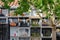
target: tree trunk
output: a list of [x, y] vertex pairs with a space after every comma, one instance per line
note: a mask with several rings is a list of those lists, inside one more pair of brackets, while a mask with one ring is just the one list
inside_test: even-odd
[[52, 28], [52, 40], [56, 40], [56, 29], [54, 28]]

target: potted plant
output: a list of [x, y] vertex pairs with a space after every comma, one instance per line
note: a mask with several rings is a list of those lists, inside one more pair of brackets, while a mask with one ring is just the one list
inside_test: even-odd
[[33, 20], [32, 21], [32, 26], [39, 26], [39, 19], [35, 19]]
[[[10, 3], [13, 2], [14, 0], [1, 0], [2, 1], [3, 5], [2, 5], [2, 12], [3, 12], [3, 14], [5, 14], [6, 17], [8, 14], [10, 8]], [[6, 13], [6, 14], [5, 13]]]
[[27, 0], [21, 0], [17, 3], [19, 3], [19, 7], [15, 10], [15, 14], [21, 15], [24, 16], [24, 13], [28, 11], [30, 6], [29, 5]]

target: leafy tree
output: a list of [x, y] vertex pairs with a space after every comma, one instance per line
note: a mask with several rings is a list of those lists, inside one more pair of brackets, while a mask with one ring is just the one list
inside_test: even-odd
[[[60, 19], [60, 0], [30, 0], [31, 3], [35, 6], [36, 9], [39, 9], [42, 10], [42, 12], [47, 12], [45, 13], [47, 18], [48, 18], [51, 23], [48, 23], [51, 27], [53, 27], [52, 31], [53, 30], [53, 36], [54, 38], [52, 40], [56, 40], [55, 38], [56, 38], [56, 25], [58, 25]], [[58, 20], [57, 22], [55, 22], [56, 19], [55, 19], [57, 17]], [[39, 15], [42, 20], [42, 17]], [[55, 36], [55, 37], [54, 36]]]

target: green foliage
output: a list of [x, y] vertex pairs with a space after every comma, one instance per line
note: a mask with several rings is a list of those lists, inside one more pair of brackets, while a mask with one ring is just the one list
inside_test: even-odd
[[53, 5], [51, 5], [55, 3], [54, 2], [53, 0], [31, 0], [31, 3], [38, 9], [47, 10], [48, 11], [49, 10], [47, 5], [49, 4], [51, 9], [53, 8]]
[[[30, 3], [34, 5], [37, 9], [41, 9], [44, 13], [45, 10], [48, 18], [51, 14], [48, 13], [48, 11], [53, 11], [56, 16], [60, 17], [60, 0], [30, 0]], [[27, 12], [28, 11], [30, 6], [28, 2], [28, 0], [19, 0], [19, 6], [16, 10], [15, 13], [22, 15], [23, 12]], [[7, 4], [10, 2], [15, 1], [13, 0], [2, 0], [0, 1], [4, 2], [4, 6], [2, 7], [6, 8], [10, 8], [11, 7]], [[48, 7], [49, 4], [50, 10]], [[53, 6], [54, 4], [54, 8]]]
[[29, 9], [30, 5], [29, 5], [27, 0], [20, 0], [19, 2], [19, 6], [16, 10], [15, 13], [17, 13], [21, 15], [24, 13], [22, 12], [27, 12]]
[[[56, 16], [60, 17], [60, 0], [31, 0], [32, 4], [37, 8], [42, 10], [43, 12], [46, 11], [47, 17], [51, 16], [51, 14], [50, 14], [53, 10], [53, 12]], [[48, 11], [50, 11], [50, 12], [49, 14]], [[48, 7], [49, 4], [49, 9]]]
[[3, 7], [3, 8], [10, 9], [10, 7], [6, 2]]
[[15, 0], [8, 0], [8, 2], [13, 2]]
[[55, 6], [55, 12], [56, 16], [60, 17], [60, 5], [59, 4]]
[[60, 4], [60, 0], [56, 0], [58, 1], [56, 2]]
[[22, 7], [18, 7], [15, 12], [17, 14], [18, 14], [22, 15], [23, 11]]
[[10, 6], [7, 4], [13, 2], [15, 0], [1, 0], [4, 4], [3, 8], [10, 9]]
[[35, 3], [34, 4], [36, 8], [41, 8], [42, 6], [42, 0], [37, 0], [33, 2]]
[[45, 6], [42, 6], [41, 10], [43, 11], [47, 11], [48, 13], [48, 9], [47, 5], [43, 5]]
[[15, 0], [0, 0], [3, 2], [13, 2]]
[[48, 1], [46, 0], [42, 0], [42, 4], [44, 5], [47, 5], [48, 3]]
[[54, 4], [54, 0], [48, 0], [49, 5], [50, 4]]
[[29, 7], [30, 7], [27, 1], [28, 0], [22, 0], [20, 4], [20, 8], [21, 7], [23, 12], [24, 12], [28, 11]]
[[31, 3], [38, 9], [40, 9], [42, 6], [42, 0], [31, 0]]

